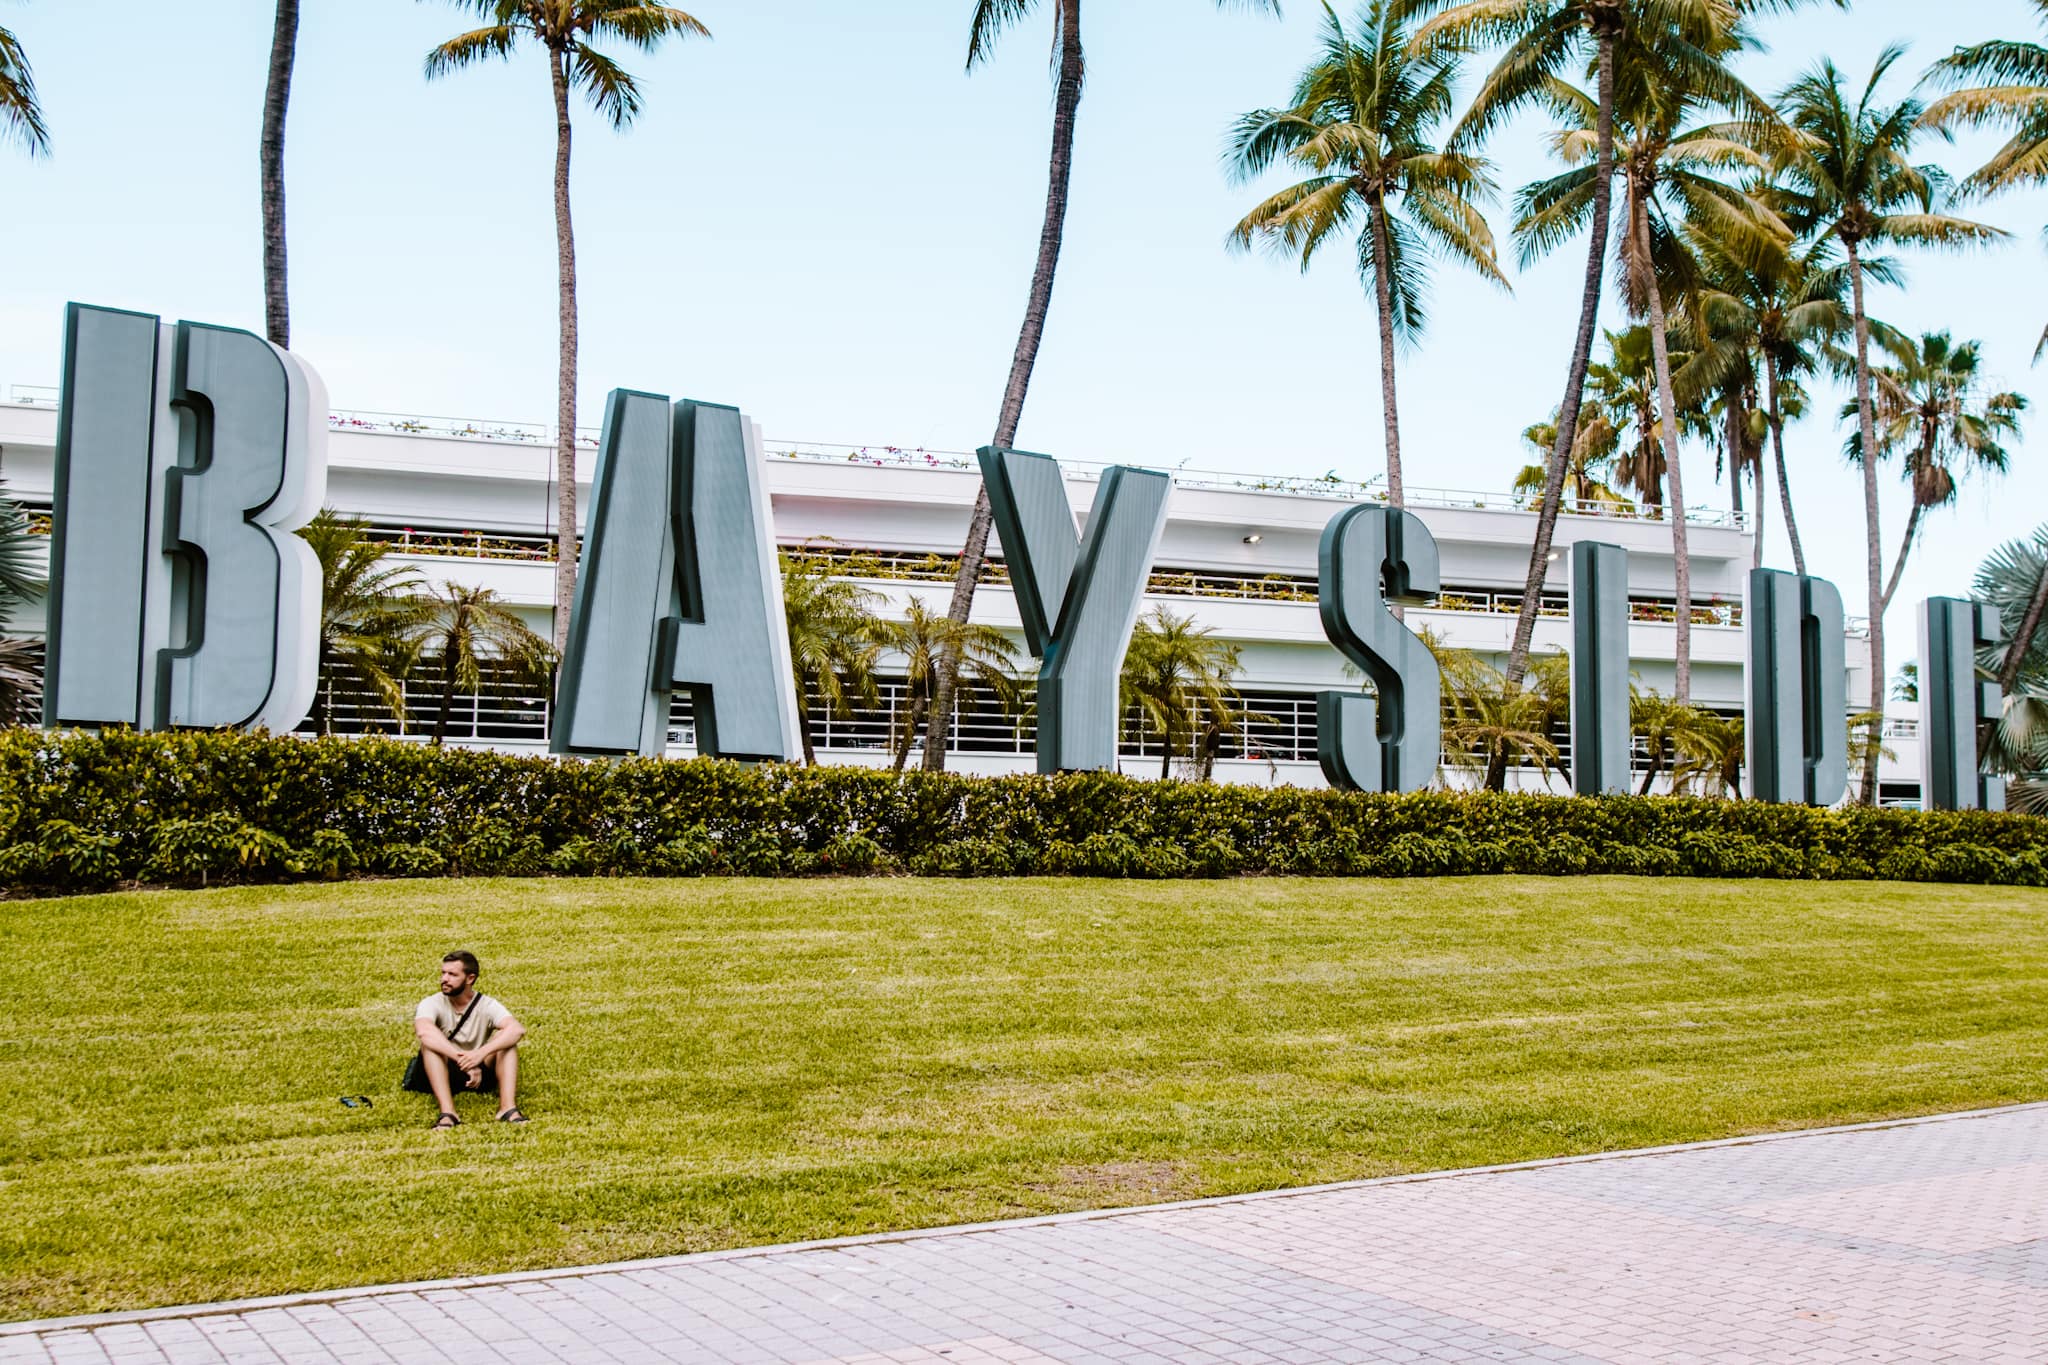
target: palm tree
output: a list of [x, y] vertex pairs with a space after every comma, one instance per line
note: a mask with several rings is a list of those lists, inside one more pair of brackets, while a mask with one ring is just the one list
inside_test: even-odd
[[454, 584], [428, 589], [422, 599], [426, 609], [412, 636], [416, 645], [439, 661], [442, 673], [442, 690], [431, 738], [436, 747], [443, 743], [456, 691], [478, 692], [482, 686], [485, 665], [520, 682], [546, 684], [557, 656], [549, 642], [531, 630], [492, 589]]
[[36, 93], [32, 71], [19, 41], [11, 31], [0, 26], [0, 138], [19, 139], [32, 156], [48, 154], [49, 138]]
[[[1626, 60], [1607, 103], [1554, 78], [1545, 87], [1550, 105], [1566, 119], [1552, 146], [1570, 170], [1526, 188], [1518, 195], [1516, 232], [1524, 262], [1540, 257], [1579, 232], [1596, 208], [1597, 170], [1586, 164], [1598, 151], [1600, 120], [1605, 119], [1623, 184], [1623, 231], [1617, 255], [1622, 295], [1630, 313], [1646, 322], [1660, 412], [1677, 415], [1666, 298], [1695, 288], [1697, 270], [1685, 252], [1682, 226], [1689, 221], [1711, 224], [1716, 234], [1750, 252], [1766, 250], [1788, 234], [1769, 209], [1743, 189], [1715, 178], [1717, 172], [1761, 169], [1764, 157], [1745, 140], [1743, 127], [1727, 123], [1690, 124], [1708, 110], [1728, 110], [1756, 125], [1773, 118], [1764, 101], [1736, 79], [1726, 63], [1754, 41], [1733, 17], [1689, 43], [1676, 34]], [[1676, 589], [1675, 698], [1683, 704], [1690, 697], [1690, 561], [1677, 421], [1666, 420], [1658, 428], [1670, 501]]]
[[[1935, 64], [1927, 79], [1953, 87], [1978, 79], [1989, 84], [1958, 90], [1930, 104], [1923, 117], [1928, 125], [1950, 134], [1955, 128], [1992, 126], [2012, 129], [2012, 136], [1985, 165], [1964, 181], [1965, 190], [1988, 195], [2048, 183], [2048, 45], [2014, 40], [1995, 40], [1959, 49]], [[2044, 28], [2048, 32], [2048, 0], [2032, 0]], [[2048, 329], [2044, 331], [2034, 357], [2037, 362], [2048, 349]]]
[[[41, 556], [40, 538], [32, 535], [26, 510], [7, 493], [4, 483], [0, 483], [0, 632], [5, 632], [14, 609], [29, 604], [42, 594], [44, 584], [38, 561]], [[29, 719], [29, 707], [42, 688], [42, 641], [13, 637], [0, 637], [0, 724], [11, 725]]]
[[[1582, 420], [1566, 472], [1564, 494], [1574, 509], [1605, 508], [1633, 512], [1635, 504], [1606, 481], [1612, 476], [1609, 466], [1617, 454], [1620, 434], [1604, 414], [1597, 412]], [[1522, 433], [1523, 441], [1537, 457], [1537, 461], [1520, 469], [1511, 487], [1519, 500], [1540, 499], [1548, 478], [1548, 457], [1555, 444], [1556, 424], [1554, 413], [1551, 420], [1530, 425]]]
[[1663, 420], [1648, 329], [1637, 325], [1619, 333], [1606, 331], [1607, 358], [1588, 367], [1588, 382], [1596, 404], [1593, 413], [1580, 419], [1582, 428], [1600, 424], [1612, 429], [1615, 449], [1610, 472], [1615, 487], [1637, 495], [1653, 520], [1664, 517], [1666, 462], [1661, 436]]
[[436, 609], [422, 593], [425, 586], [414, 567], [387, 562], [394, 549], [392, 543], [369, 537], [364, 520], [340, 517], [331, 509], [324, 509], [297, 533], [311, 545], [322, 569], [322, 608], [318, 653], [318, 686], [310, 719], [319, 733], [332, 734], [333, 686], [337, 678], [353, 682], [373, 695], [403, 728], [406, 718], [402, 680], [416, 659], [420, 632]]
[[[1745, 239], [1739, 249], [1702, 224], [1688, 224], [1687, 240], [1701, 280], [1692, 308], [1709, 335], [1687, 369], [1697, 366], [1709, 377], [1752, 362], [1761, 368], [1761, 398], [1772, 449], [1779, 499], [1797, 573], [1807, 572], [1784, 454], [1785, 423], [1804, 415], [1809, 396], [1797, 380], [1844, 354], [1837, 344], [1854, 329], [1848, 302], [1848, 271], [1830, 242], [1775, 248]], [[1865, 260], [1866, 276], [1891, 282], [1898, 278], [1890, 260]]]
[[1494, 187], [1483, 158], [1440, 146], [1436, 130], [1451, 117], [1460, 52], [1447, 44], [1420, 52], [1410, 46], [1412, 16], [1425, 0], [1365, 0], [1353, 36], [1326, 1], [1320, 51], [1297, 81], [1289, 107], [1248, 112], [1235, 125], [1229, 156], [1233, 175], [1244, 182], [1281, 159], [1307, 177], [1266, 198], [1238, 223], [1228, 239], [1239, 250], [1260, 241], [1308, 269], [1319, 249], [1357, 223], [1356, 267], [1376, 306], [1389, 504], [1405, 505], [1396, 379], [1396, 343], [1416, 340], [1424, 326], [1431, 255], [1462, 261], [1506, 289], [1490, 230], [1475, 200], [1490, 196]]
[[450, 0], [485, 20], [485, 25], [440, 43], [425, 59], [428, 80], [488, 58], [508, 58], [523, 37], [537, 43], [547, 55], [557, 135], [553, 185], [558, 259], [559, 337], [556, 460], [558, 534], [553, 632], [557, 653], [565, 645], [577, 574], [576, 389], [578, 339], [575, 249], [570, 199], [571, 93], [580, 89], [615, 131], [627, 128], [641, 108], [642, 98], [635, 78], [591, 44], [596, 39], [616, 39], [648, 52], [669, 36], [710, 36], [701, 22], [679, 8], [630, 0]]
[[1713, 51], [1744, 15], [1761, 10], [1794, 8], [1805, 0], [1431, 0], [1445, 10], [1416, 33], [1418, 45], [1446, 42], [1504, 45], [1504, 52], [1478, 91], [1452, 142], [1456, 146], [1478, 143], [1527, 107], [1551, 108], [1552, 85], [1576, 68], [1593, 75], [1593, 160], [1587, 209], [1590, 235], [1578, 325], [1526, 579], [1522, 603], [1504, 675], [1510, 687], [1519, 686], [1527, 667], [1569, 454], [1575, 443], [1585, 383], [1596, 333], [1611, 221], [1617, 74], [1628, 69], [1656, 70], [1720, 64]]
[[[997, 447], [1013, 446], [1047, 316], [1064, 232], [1077, 112], [1083, 84], [1085, 63], [1081, 32], [1081, 0], [1052, 0], [1056, 81], [1047, 196], [1034, 271], [992, 442]], [[992, 514], [985, 486], [976, 495], [946, 617], [960, 626], [969, 622], [975, 590], [984, 565]], [[1035, 11], [1039, 0], [975, 0], [965, 68], [970, 72], [990, 58], [1002, 33]], [[962, 659], [949, 651], [940, 662], [930, 712], [935, 731], [928, 735], [922, 765], [928, 772], [944, 769], [945, 730]], [[1278, 13], [1278, 0], [1214, 0], [1220, 9], [1236, 5]]]
[[1546, 788], [1553, 773], [1564, 774], [1564, 753], [1551, 736], [1567, 694], [1555, 681], [1561, 669], [1568, 679], [1568, 665], [1561, 654], [1537, 663], [1528, 688], [1510, 686], [1501, 671], [1471, 651], [1443, 646], [1425, 635], [1442, 671], [1444, 707], [1442, 731], [1444, 759], [1455, 769], [1483, 775], [1486, 782], [1518, 761], [1532, 761], [1544, 774]]
[[[1864, 251], [1879, 243], [1961, 247], [2006, 236], [2000, 230], [1937, 211], [1947, 198], [1948, 178], [1938, 167], [1914, 165], [1910, 159], [1913, 141], [1922, 128], [1923, 105], [1911, 97], [1889, 105], [1878, 103], [1879, 87], [1905, 50], [1893, 45], [1882, 52], [1861, 94], [1852, 105], [1842, 73], [1827, 59], [1785, 91], [1780, 101], [1793, 135], [1780, 143], [1782, 186], [1778, 195], [1788, 220], [1820, 241], [1839, 240], [1847, 257], [1851, 292], [1858, 433], [1864, 450], [1876, 449], [1869, 318], [1865, 300]], [[1885, 685], [1882, 542], [1875, 461], [1862, 462], [1867, 546], [1871, 711], [1882, 711]], [[1865, 756], [1858, 799], [1868, 806], [1876, 800], [1877, 762]]]
[[[1897, 590], [1925, 511], [1954, 502], [1959, 481], [1971, 472], [2004, 473], [2010, 460], [2002, 441], [2017, 438], [2028, 399], [2016, 392], [1983, 393], [1980, 378], [1980, 342], [1955, 343], [1949, 332], [1928, 333], [1899, 357], [1901, 364], [1877, 371], [1874, 410], [1878, 459], [1903, 452], [1903, 474], [1912, 491], [1911, 508], [1891, 574], [1883, 590], [1882, 603], [1887, 608]], [[1863, 464], [1865, 451], [1859, 430], [1850, 434], [1846, 452], [1852, 464]], [[1845, 421], [1858, 417], [1854, 401], [1842, 408]]]
[[2048, 814], [2048, 643], [2038, 632], [2043, 585], [2048, 583], [2048, 525], [2027, 538], [2000, 545], [1980, 566], [1973, 588], [1974, 599], [1997, 607], [2002, 620], [2020, 622], [2005, 641], [1979, 653], [1979, 669], [1996, 672], [2004, 699], [2002, 714], [1982, 752], [1988, 769], [2017, 778], [2007, 789], [2007, 808], [2025, 813]]
[[1631, 731], [1643, 740], [1650, 761], [1637, 794], [1648, 795], [1657, 779], [1664, 773], [1668, 760], [1681, 752], [1698, 714], [1692, 706], [1654, 691], [1644, 692], [1631, 686]]
[[1239, 647], [1213, 637], [1212, 628], [1196, 626], [1194, 616], [1176, 616], [1161, 606], [1135, 626], [1120, 675], [1121, 708], [1127, 716], [1135, 709], [1140, 727], [1162, 736], [1161, 780], [1170, 776], [1172, 761], [1184, 738], [1192, 743], [1198, 731], [1214, 729], [1219, 739], [1242, 725], [1233, 680], [1242, 669]]
[[[1019, 647], [995, 627], [954, 620], [931, 612], [914, 596], [907, 604], [905, 621], [881, 621], [878, 636], [884, 649], [903, 656], [906, 678], [906, 708], [897, 733], [893, 769], [902, 772], [919, 730], [937, 703], [942, 664], [948, 657], [958, 661], [950, 696], [971, 702], [978, 692], [986, 690], [1007, 713], [1019, 705], [1023, 688], [1012, 666]], [[928, 745], [946, 733], [947, 718], [933, 717], [927, 732]]]
[[786, 626], [794, 674], [803, 762], [809, 767], [817, 764], [808, 698], [815, 692], [831, 715], [850, 716], [856, 700], [873, 707], [879, 699], [875, 668], [883, 633], [872, 609], [881, 594], [830, 575], [830, 564], [784, 553], [781, 557]]
[[294, 64], [300, 0], [277, 0], [273, 39], [264, 105], [260, 150], [266, 331], [270, 342], [287, 350], [290, 346], [283, 167], [286, 116]]
[[1727, 716], [1695, 709], [1675, 738], [1679, 757], [1673, 771], [1673, 791], [1692, 791], [1738, 799], [1742, 797], [1742, 775], [1746, 759], [1745, 719], [1741, 716]]

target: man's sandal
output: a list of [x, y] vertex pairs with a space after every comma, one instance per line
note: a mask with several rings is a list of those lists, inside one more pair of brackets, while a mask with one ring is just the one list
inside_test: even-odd
[[508, 1123], [525, 1123], [530, 1121], [516, 1105], [497, 1115], [497, 1121]]
[[440, 1113], [435, 1122], [431, 1125], [431, 1129], [437, 1131], [450, 1129], [459, 1125], [461, 1121], [455, 1113], [445, 1111]]

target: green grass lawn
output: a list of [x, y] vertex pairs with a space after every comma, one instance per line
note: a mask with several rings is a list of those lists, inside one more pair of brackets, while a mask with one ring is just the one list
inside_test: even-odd
[[[121, 895], [0, 905], [0, 1319], [566, 1264], [1254, 1189], [2038, 1099], [2048, 1095], [2048, 892], [1919, 884], [1500, 879], [1392, 881], [427, 881]], [[464, 945], [483, 957], [485, 985], [527, 1022], [525, 1128], [491, 1125], [488, 1101], [463, 1101], [464, 1126], [430, 1135], [431, 1101], [398, 1092], [414, 1003], [432, 990], [442, 952]], [[376, 1097], [368, 1112], [336, 1102], [357, 1091]]]

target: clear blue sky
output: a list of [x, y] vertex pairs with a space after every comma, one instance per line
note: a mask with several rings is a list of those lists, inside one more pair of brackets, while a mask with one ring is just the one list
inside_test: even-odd
[[[1043, 203], [1051, 92], [1045, 15], [1010, 33], [990, 67], [963, 72], [968, 0], [700, 0], [714, 37], [628, 58], [648, 97], [644, 116], [625, 137], [581, 116], [574, 174], [582, 282], [582, 417], [595, 423], [604, 391], [621, 385], [743, 405], [773, 437], [970, 448], [989, 439], [1028, 281]], [[1312, 47], [1320, 7], [1290, 0], [1283, 21], [1215, 10], [1203, 0], [1096, 1], [1084, 20], [1089, 59], [1065, 256], [1019, 444], [1077, 459], [1363, 477], [1381, 470], [1375, 343], [1367, 302], [1339, 255], [1311, 272], [1223, 250], [1225, 232], [1260, 191], [1229, 184], [1219, 168], [1224, 131], [1238, 112], [1281, 101]], [[545, 69], [532, 53], [428, 85], [419, 69], [426, 48], [469, 24], [453, 5], [402, 0], [306, 0], [288, 147], [294, 339], [342, 407], [547, 421], [555, 408], [552, 122]], [[0, 0], [34, 62], [55, 144], [48, 161], [0, 151], [0, 383], [56, 383], [62, 303], [74, 299], [261, 329], [257, 144], [270, 26], [269, 0], [211, 0], [200, 6]], [[1575, 249], [1515, 277], [1512, 296], [1445, 269], [1428, 338], [1403, 360], [1404, 437], [1411, 485], [1501, 490], [1525, 458], [1517, 434], [1559, 400], [1583, 258]], [[2028, 365], [2048, 312], [2047, 196], [2033, 194], [1976, 210], [2017, 235], [2002, 250], [1914, 261], [1907, 289], [1878, 293], [1873, 309], [1897, 325], [1984, 339], [1991, 374], [2043, 403], [2005, 481], [1967, 487], [1960, 508], [1936, 515], [1900, 599], [1962, 590], [1986, 548], [2034, 528], [2048, 503], [2048, 368]], [[1859, 77], [1886, 40], [1912, 43], [1911, 73], [1959, 42], [2039, 34], [2023, 0], [1861, 0], [1764, 24], [1771, 51], [1748, 63], [1751, 84], [1772, 91], [1824, 53]], [[1862, 600], [1860, 498], [1831, 415], [1793, 429], [1792, 472], [1810, 557], [1854, 605]], [[1550, 170], [1533, 123], [1492, 148], [1508, 190]], [[1691, 451], [1686, 468], [1693, 502], [1726, 506], [1709, 453]], [[1962, 172], [1982, 158], [1983, 141], [1925, 151]], [[1894, 606], [1892, 659], [1910, 654], [1908, 609]], [[1888, 486], [1888, 535], [1902, 525], [1903, 499]], [[1774, 510], [1770, 560], [1789, 568]]]

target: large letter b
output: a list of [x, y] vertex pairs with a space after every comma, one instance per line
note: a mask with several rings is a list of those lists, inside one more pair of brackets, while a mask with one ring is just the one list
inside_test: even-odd
[[284, 732], [302, 721], [315, 694], [322, 576], [312, 549], [292, 532], [313, 517], [325, 493], [326, 396], [318, 377], [297, 358], [250, 333], [73, 304], [67, 310], [64, 377], [54, 480], [45, 723], [52, 725], [128, 725], [143, 729], [264, 725]]

